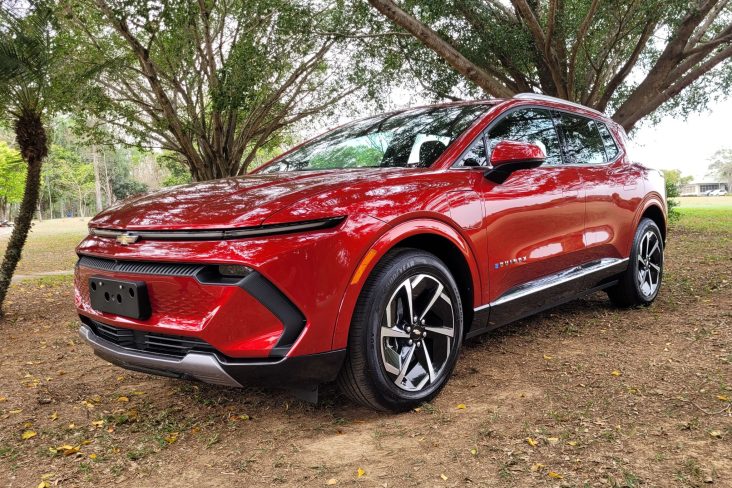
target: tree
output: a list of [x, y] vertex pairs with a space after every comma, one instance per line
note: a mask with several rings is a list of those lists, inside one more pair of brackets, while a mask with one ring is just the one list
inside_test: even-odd
[[6, 6], [0, 6], [0, 93], [0, 116], [12, 125], [20, 154], [27, 166], [24, 191], [19, 210], [0, 268], [0, 315], [2, 315], [2, 305], [27, 238], [33, 216], [38, 202], [42, 164], [48, 152], [48, 145], [44, 117], [54, 106], [55, 68], [61, 60], [56, 57], [52, 40], [54, 31], [51, 12], [43, 3], [29, 2], [15, 10]]
[[87, 200], [95, 193], [95, 177], [93, 164], [82, 159], [78, 153], [57, 145], [53, 145], [50, 150], [47, 167], [56, 186], [66, 190], [76, 200], [77, 214], [81, 217], [86, 217]]
[[9, 219], [9, 212], [8, 205], [18, 203], [22, 200], [24, 189], [24, 182], [25, 172], [24, 163], [19, 154], [16, 150], [12, 149], [4, 142], [0, 140], [0, 220], [4, 220]]
[[441, 98], [451, 97], [464, 80], [491, 96], [508, 97], [520, 92], [539, 92], [584, 104], [602, 111], [613, 110], [613, 119], [629, 131], [642, 119], [661, 109], [686, 113], [704, 108], [713, 97], [729, 93], [732, 77], [732, 2], [725, 0], [408, 0], [398, 3], [392, 0], [368, 0], [372, 6], [415, 38], [412, 43], [396, 37], [400, 55], [409, 61], [408, 66], [424, 87]]
[[175, 154], [187, 165], [194, 179], [201, 180], [244, 174], [260, 150], [269, 148], [279, 134], [307, 118], [330, 111], [340, 102], [364, 86], [359, 52], [353, 48], [352, 38], [334, 33], [354, 22], [344, 6], [349, 2], [301, 2], [290, 0], [202, 0], [187, 2], [140, 0], [70, 0], [64, 3], [63, 16], [71, 68], [94, 66], [97, 71], [96, 82], [85, 92], [87, 113], [109, 127], [117, 128], [116, 140], [129, 143], [130, 135], [144, 147], [154, 146]]
[[667, 207], [669, 219], [673, 221], [677, 220], [681, 216], [676, 208], [679, 204], [674, 198], [678, 197], [682, 186], [691, 182], [693, 178], [690, 176], [682, 176], [681, 170], [676, 169], [671, 170], [662, 170], [665, 180], [665, 184]]
[[727, 191], [732, 191], [732, 149], [727, 148], [718, 150], [711, 158], [711, 163], [709, 167], [709, 174], [718, 179], [726, 183], [727, 187]]

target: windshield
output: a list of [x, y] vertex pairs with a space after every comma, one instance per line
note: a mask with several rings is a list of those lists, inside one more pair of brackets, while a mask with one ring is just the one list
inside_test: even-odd
[[429, 167], [445, 151], [450, 144], [480, 116], [492, 108], [487, 103], [465, 106], [431, 107], [369, 118], [326, 133], [258, 171], [260, 173], [313, 170], [379, 167]]

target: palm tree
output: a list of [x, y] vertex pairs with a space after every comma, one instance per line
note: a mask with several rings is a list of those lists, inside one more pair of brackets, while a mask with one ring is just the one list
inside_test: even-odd
[[55, 33], [52, 11], [44, 5], [31, 2], [24, 3], [21, 11], [14, 11], [12, 7], [0, 6], [0, 114], [13, 128], [20, 153], [27, 165], [26, 183], [22, 201], [0, 269], [0, 317], [2, 313], [2, 306], [29, 232], [33, 215], [38, 202], [42, 164], [48, 152], [48, 142], [44, 119], [51, 108], [53, 68], [55, 63], [53, 38]]

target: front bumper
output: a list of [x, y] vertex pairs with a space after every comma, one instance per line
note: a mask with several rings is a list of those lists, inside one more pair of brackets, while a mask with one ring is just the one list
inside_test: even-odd
[[267, 359], [257, 360], [237, 360], [219, 357], [216, 353], [189, 352], [182, 358], [178, 358], [122, 347], [100, 337], [87, 324], [81, 324], [79, 332], [83, 340], [91, 346], [96, 355], [114, 364], [130, 370], [171, 377], [196, 380], [208, 383], [235, 387], [256, 386], [307, 388], [331, 381], [335, 379], [345, 358], [346, 349], [274, 360]]

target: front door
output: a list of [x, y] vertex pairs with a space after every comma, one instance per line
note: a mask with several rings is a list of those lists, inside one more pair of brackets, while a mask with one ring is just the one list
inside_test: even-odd
[[531, 288], [540, 287], [540, 280], [579, 264], [584, 247], [583, 241], [584, 217], [585, 212], [581, 177], [577, 168], [563, 165], [562, 152], [551, 111], [539, 108], [519, 108], [508, 113], [490, 126], [485, 135], [488, 152], [501, 140], [530, 142], [543, 147], [547, 156], [546, 162], [539, 168], [516, 171], [501, 185], [483, 178], [476, 185], [485, 205], [489, 270], [490, 327], [501, 325], [533, 310], [536, 303], [531, 303]]

